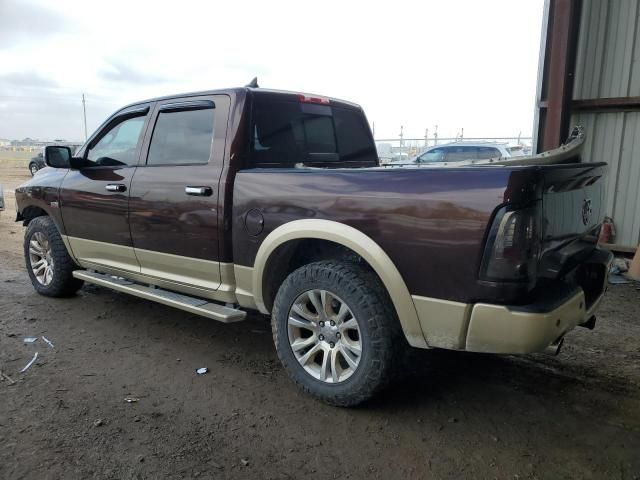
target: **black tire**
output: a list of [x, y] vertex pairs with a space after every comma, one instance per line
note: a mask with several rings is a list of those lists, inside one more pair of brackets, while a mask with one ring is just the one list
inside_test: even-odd
[[32, 176], [34, 176], [37, 171], [39, 170], [39, 167], [37, 163], [35, 162], [31, 162], [29, 165], [29, 170]]
[[[407, 342], [403, 340], [398, 318], [386, 291], [374, 273], [355, 263], [332, 261], [321, 261], [303, 266], [290, 274], [281, 286], [276, 296], [272, 313], [272, 330], [277, 353], [290, 378], [303, 390], [314, 397], [334, 406], [348, 407], [357, 405], [371, 398], [391, 381], [395, 367]], [[305, 370], [296, 357], [290, 343], [288, 329], [288, 317], [293, 304], [300, 295], [313, 289], [326, 290], [340, 297], [357, 318], [362, 352], [359, 363], [351, 375], [345, 380], [334, 383], [328, 383], [313, 376]]]
[[[52, 219], [47, 216], [39, 216], [30, 222], [25, 233], [24, 244], [24, 253], [27, 270], [33, 286], [37, 292], [43, 295], [53, 297], [63, 297], [72, 295], [80, 289], [84, 282], [72, 276], [72, 272], [78, 267], [69, 255], [59, 232]], [[31, 243], [35, 236], [40, 239], [42, 234], [48, 243], [47, 258], [53, 266], [51, 278], [49, 283], [45, 283], [37, 278], [32, 266], [32, 256], [30, 252]]]

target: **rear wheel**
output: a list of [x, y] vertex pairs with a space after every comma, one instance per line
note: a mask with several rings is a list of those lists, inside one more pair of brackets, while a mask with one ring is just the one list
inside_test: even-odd
[[29, 164], [29, 169], [32, 176], [36, 175], [35, 174], [39, 169], [38, 165], [34, 162], [33, 162]]
[[323, 261], [303, 266], [289, 275], [279, 290], [274, 303], [272, 322], [274, 339], [279, 357], [291, 379], [307, 393], [330, 404], [340, 406], [354, 406], [370, 398], [390, 381], [392, 369], [398, 356], [395, 350], [404, 343], [398, 340], [400, 332], [398, 319], [389, 299], [378, 278], [370, 271], [354, 263]]
[[50, 217], [42, 216], [34, 219], [30, 222], [25, 234], [24, 247], [24, 252], [27, 270], [32, 283], [37, 292], [43, 295], [55, 297], [67, 296], [73, 294], [83, 285], [83, 281], [77, 279], [72, 276], [73, 270], [77, 268], [74, 262], [69, 255], [57, 228]]

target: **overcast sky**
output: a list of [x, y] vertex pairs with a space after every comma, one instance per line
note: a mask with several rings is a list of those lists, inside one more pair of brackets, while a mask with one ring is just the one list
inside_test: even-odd
[[405, 137], [422, 137], [438, 123], [440, 136], [453, 136], [464, 126], [465, 136], [529, 136], [532, 129], [543, 0], [442, 0], [357, 2], [324, 0], [315, 2], [247, 1], [158, 1], [112, 0], [96, 2], [77, 0], [0, 0], [0, 138], [83, 139], [81, 94], [86, 92], [88, 129], [90, 133], [115, 109], [134, 101], [167, 94], [244, 85], [257, 75], [261, 86], [328, 95], [361, 103], [371, 123], [375, 122], [376, 138], [397, 137], [403, 124]]

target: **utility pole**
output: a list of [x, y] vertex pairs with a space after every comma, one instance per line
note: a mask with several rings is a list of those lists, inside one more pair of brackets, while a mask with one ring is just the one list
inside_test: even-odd
[[435, 125], [434, 141], [434, 145], [437, 145], [438, 143], [438, 125]]
[[84, 123], [84, 127], [85, 141], [86, 141], [88, 137], [87, 133], [87, 129], [86, 110], [86, 104], [85, 95], [83, 92], [82, 96], [83, 116]]
[[400, 135], [399, 133], [400, 141], [400, 146], [399, 153], [402, 154], [403, 144], [403, 127], [401, 124]]
[[424, 147], [428, 147], [428, 136], [429, 130], [427, 127], [425, 130], [424, 143]]

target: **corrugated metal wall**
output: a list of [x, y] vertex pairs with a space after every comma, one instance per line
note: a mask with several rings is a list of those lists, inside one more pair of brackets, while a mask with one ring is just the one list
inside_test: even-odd
[[[598, 98], [640, 96], [640, 0], [584, 0], [580, 29], [573, 95], [573, 99], [593, 99]], [[585, 126], [588, 137], [585, 156], [588, 161], [607, 161], [610, 166], [606, 197], [607, 201], [605, 210], [614, 220], [617, 231], [616, 243], [632, 246], [640, 244], [640, 112], [619, 112], [609, 113], [586, 112], [573, 114], [571, 123]]]

